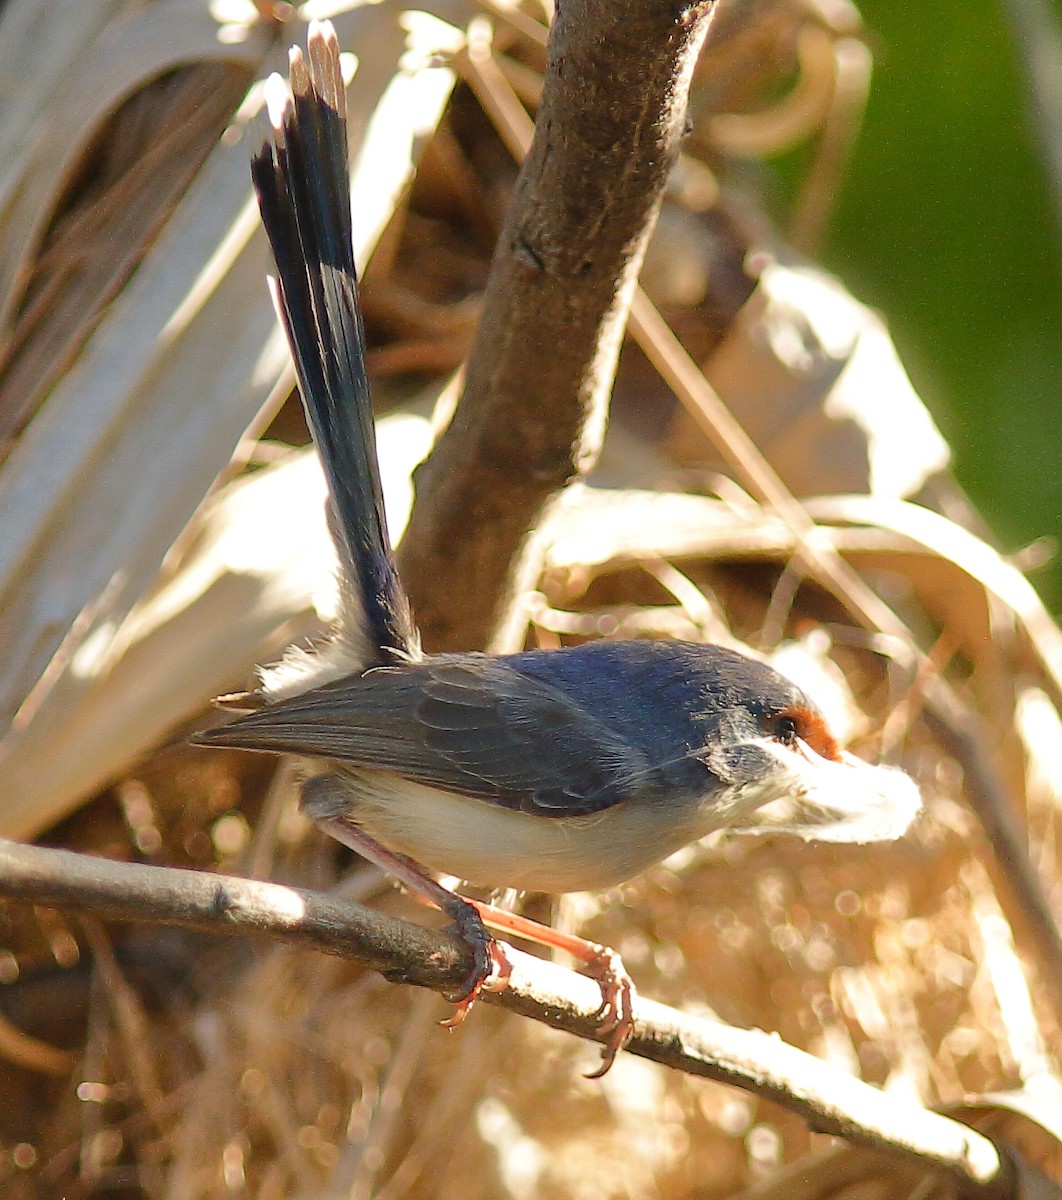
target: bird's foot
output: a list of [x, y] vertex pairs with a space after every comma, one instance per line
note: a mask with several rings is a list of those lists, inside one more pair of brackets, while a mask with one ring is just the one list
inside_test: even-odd
[[453, 919], [457, 934], [471, 948], [473, 956], [473, 968], [459, 992], [449, 997], [456, 1005], [454, 1014], [439, 1023], [450, 1030], [461, 1024], [471, 1010], [482, 991], [502, 991], [507, 985], [513, 967], [503, 948], [487, 930], [477, 908], [454, 895], [456, 903], [446, 906]]
[[582, 971], [597, 982], [601, 990], [600, 1021], [597, 1027], [598, 1035], [604, 1038], [601, 1067], [587, 1078], [600, 1078], [610, 1069], [618, 1053], [629, 1041], [634, 1029], [633, 1009], [636, 992], [633, 982], [617, 952], [610, 948], [541, 924], [521, 915], [497, 909], [478, 901], [467, 901], [487, 925], [538, 944], [564, 951], [578, 962]]
[[610, 1070], [618, 1054], [630, 1040], [634, 1030], [633, 1008], [636, 991], [632, 980], [625, 967], [619, 954], [613, 949], [593, 943], [586, 943], [594, 953], [585, 959], [585, 973], [599, 983], [603, 995], [600, 1010], [601, 1020], [597, 1028], [599, 1035], [606, 1037], [602, 1050], [602, 1062], [599, 1068], [585, 1077], [591, 1079], [601, 1078]]

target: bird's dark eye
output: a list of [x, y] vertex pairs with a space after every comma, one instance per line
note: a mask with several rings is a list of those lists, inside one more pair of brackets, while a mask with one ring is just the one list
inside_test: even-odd
[[797, 718], [792, 713], [784, 713], [772, 718], [770, 725], [770, 735], [775, 739], [785, 745], [789, 746], [793, 745], [801, 734]]
[[789, 747], [795, 747], [798, 740], [805, 743], [816, 753], [825, 758], [836, 761], [839, 757], [837, 743], [829, 731], [821, 715], [813, 709], [800, 706], [795, 706], [771, 715], [765, 725], [768, 735], [783, 745]]

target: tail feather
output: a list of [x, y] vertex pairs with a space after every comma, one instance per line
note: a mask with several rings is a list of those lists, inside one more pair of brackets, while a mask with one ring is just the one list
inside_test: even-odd
[[330, 495], [330, 523], [343, 575], [345, 607], [343, 636], [364, 668], [418, 655], [419, 639], [396, 569], [388, 535], [365, 362], [364, 338], [353, 255], [344, 91], [337, 40], [330, 24], [311, 23], [307, 58], [296, 48], [290, 54], [290, 86], [277, 74], [265, 85], [271, 132], [251, 161], [252, 178], [277, 270], [274, 294], [290, 345], [310, 429], [325, 471]]

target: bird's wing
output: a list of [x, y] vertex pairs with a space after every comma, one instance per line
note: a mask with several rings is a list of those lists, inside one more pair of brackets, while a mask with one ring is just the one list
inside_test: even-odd
[[463, 655], [456, 659], [438, 658], [403, 667], [376, 669], [268, 706], [230, 724], [205, 731], [197, 740], [217, 745], [324, 756], [360, 766], [391, 771], [407, 779], [543, 816], [568, 816], [598, 812], [651, 785], [654, 767], [644, 752], [552, 686], [518, 673], [501, 660]]

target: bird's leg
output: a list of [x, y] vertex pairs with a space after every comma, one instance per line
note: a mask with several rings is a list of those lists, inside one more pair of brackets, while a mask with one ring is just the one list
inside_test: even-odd
[[478, 901], [468, 900], [467, 904], [475, 909], [484, 925], [542, 945], [564, 951], [584, 965], [587, 974], [598, 982], [602, 992], [601, 1017], [598, 1032], [606, 1038], [602, 1052], [602, 1065], [587, 1078], [600, 1078], [609, 1070], [618, 1053], [630, 1039], [634, 1026], [633, 1017], [634, 985], [618, 953], [610, 948], [557, 930], [524, 916], [499, 909]]
[[460, 936], [472, 950], [474, 966], [466, 982], [452, 999], [457, 1006], [454, 1015], [441, 1024], [453, 1028], [464, 1019], [482, 990], [503, 990], [512, 968], [501, 945], [487, 932], [478, 906], [447, 889], [408, 856], [389, 850], [364, 832], [349, 816], [350, 797], [341, 780], [333, 775], [319, 775], [305, 782], [301, 788], [300, 808], [323, 831], [375, 864], [398, 881], [417, 897], [447, 914], [454, 923]]
[[324, 773], [303, 783], [299, 807], [323, 831], [372, 862], [401, 883], [416, 898], [446, 913], [472, 951], [475, 965], [466, 983], [454, 999], [456, 1012], [442, 1024], [452, 1028], [462, 1022], [482, 990], [504, 990], [512, 968], [502, 946], [487, 931], [487, 926], [569, 954], [586, 968], [586, 972], [600, 984], [602, 996], [598, 1031], [604, 1038], [601, 1067], [588, 1078], [598, 1078], [606, 1073], [632, 1034], [634, 985], [618, 954], [608, 947], [556, 930], [524, 916], [461, 897], [438, 882], [412, 858], [386, 848], [362, 830], [349, 816], [350, 797], [341, 779]]

